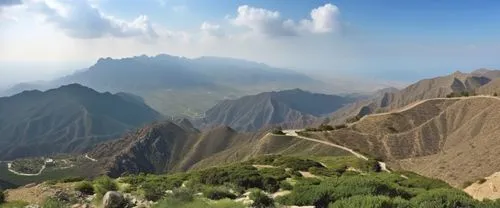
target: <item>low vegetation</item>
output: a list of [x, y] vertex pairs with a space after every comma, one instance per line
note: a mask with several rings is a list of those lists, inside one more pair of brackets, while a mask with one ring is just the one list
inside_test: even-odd
[[[124, 176], [118, 179], [112, 179], [108, 177], [100, 177], [90, 181], [71, 182], [75, 190], [85, 195], [97, 194], [97, 200], [106, 192], [112, 190], [129, 193], [142, 199], [157, 202], [152, 206], [157, 208], [172, 207], [207, 207], [211, 208], [236, 207], [262, 207], [307, 206], [341, 208], [361, 207], [376, 208], [396, 207], [401, 208], [415, 208], [419, 207], [452, 208], [460, 207], [481, 208], [499, 207], [500, 201], [479, 201], [475, 200], [460, 190], [453, 188], [443, 181], [424, 177], [411, 172], [381, 172], [375, 168], [376, 161], [365, 161], [354, 156], [338, 157], [321, 157], [309, 158], [274, 155], [266, 155], [231, 165], [181, 173], [161, 175], [145, 174]], [[54, 198], [48, 198], [41, 207], [68, 207], [67, 202], [58, 200]], [[286, 193], [272, 198], [272, 193]], [[301, 173], [307, 173], [308, 177], [304, 177]]]
[[473, 92], [461, 91], [463, 92], [453, 92], [449, 94], [446, 96], [447, 98], [460, 97], [466, 97], [473, 96], [477, 95]]
[[307, 131], [314, 131], [312, 132], [321, 131], [330, 131], [337, 130], [345, 128], [347, 128], [347, 126], [346, 124], [342, 124], [336, 125], [335, 126], [324, 124], [322, 124], [316, 128], [312, 127], [309, 127], [304, 130]]
[[17, 172], [25, 174], [37, 174], [42, 168], [46, 161], [42, 158], [31, 158], [29, 159], [24, 159], [16, 160], [11, 163], [11, 169]]

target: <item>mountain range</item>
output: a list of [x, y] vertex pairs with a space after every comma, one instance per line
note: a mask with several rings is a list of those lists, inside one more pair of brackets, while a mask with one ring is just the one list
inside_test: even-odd
[[93, 65], [86, 69], [80, 70], [70, 75], [46, 82], [23, 83], [12, 87], [3, 94], [11, 95], [30, 89], [46, 90], [73, 83], [78, 83], [102, 92], [128, 92], [142, 97], [148, 105], [164, 115], [173, 116], [182, 116], [195, 117], [207, 110], [221, 100], [256, 93], [272, 90], [289, 89], [295, 87], [303, 87], [317, 89], [325, 89], [325, 84], [302, 74], [289, 70], [272, 67], [264, 64], [237, 59], [213, 57], [203, 57], [192, 59], [162, 54], [150, 57], [145, 55], [119, 59], [101, 58]]
[[72, 84], [46, 91], [26, 91], [13, 96], [0, 98], [0, 146], [0, 160], [6, 160], [21, 157], [42, 156], [54, 153], [63, 153], [83, 151], [95, 144], [119, 136], [129, 129], [137, 127], [156, 120], [161, 119], [161, 115], [143, 103], [139, 98], [131, 96], [125, 93], [114, 94], [108, 93], [101, 93], [78, 84]]

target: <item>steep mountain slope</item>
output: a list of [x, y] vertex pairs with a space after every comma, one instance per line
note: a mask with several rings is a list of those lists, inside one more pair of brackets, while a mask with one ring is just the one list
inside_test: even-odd
[[162, 114], [172, 116], [184, 116], [195, 117], [207, 110], [221, 100], [266, 91], [288, 89], [294, 87], [313, 87], [320, 90], [325, 86], [322, 82], [312, 79], [305, 75], [293, 71], [271, 67], [264, 64], [235, 59], [212, 57], [204, 57], [192, 59], [162, 54], [150, 57], [145, 55], [119, 59], [102, 58], [85, 70], [81, 70], [73, 74], [45, 83], [28, 83], [17, 85], [8, 90], [9, 93], [25, 90], [38, 89], [42, 90], [52, 88], [71, 83], [79, 83], [99, 91], [120, 92], [129, 92], [143, 97], [147, 104]]
[[471, 92], [481, 92], [479, 88], [488, 84], [493, 79], [500, 76], [500, 71], [492, 70], [483, 69], [468, 73], [462, 73], [458, 71], [452, 74], [445, 76], [421, 80], [399, 91], [389, 90], [377, 92], [372, 98], [354, 103], [343, 108], [331, 115], [329, 122], [333, 124], [343, 123], [347, 117], [362, 116], [377, 112], [384, 112], [403, 107], [410, 104], [421, 100], [435, 98], [442, 98], [452, 93]]
[[298, 89], [275, 92], [268, 92], [255, 95], [247, 96], [234, 100], [226, 100], [221, 102], [206, 112], [206, 116], [202, 121], [198, 121], [202, 127], [210, 126], [227, 125], [237, 130], [250, 131], [254, 131], [272, 125], [283, 125], [287, 127], [303, 127], [316, 121], [317, 118], [332, 112], [353, 101], [353, 99], [339, 96], [312, 93]]
[[414, 171], [427, 176], [440, 178], [455, 186], [459, 186], [463, 182], [490, 175], [495, 172], [499, 171], [500, 160], [496, 159], [500, 156], [493, 150], [499, 148], [500, 134], [500, 128], [496, 122], [500, 117], [500, 98], [494, 97], [477, 96], [473, 97], [432, 99], [416, 103], [397, 111], [366, 116], [359, 121], [351, 125], [347, 128], [326, 133], [316, 133], [312, 132], [306, 133], [311, 137], [328, 140], [337, 144], [343, 145], [391, 162], [391, 167], [396, 167], [400, 165], [403, 169]]
[[39, 91], [28, 91], [9, 97], [0, 98], [0, 146], [0, 159], [4, 160], [18, 157], [39, 156], [53, 153], [72, 152], [84, 150], [94, 144], [118, 136], [128, 129], [136, 127], [160, 118], [159, 114], [144, 104], [132, 98], [125, 98], [127, 95], [113, 95], [109, 93], [99, 93], [89, 88], [76, 84], [72, 84], [43, 92]]
[[152, 173], [161, 173], [213, 166], [244, 160], [256, 155], [275, 153], [318, 155], [347, 155], [344, 151], [330, 147], [285, 136], [275, 136], [269, 135], [265, 132], [253, 133], [239, 133], [228, 127], [218, 127], [202, 132], [189, 128], [182, 127], [172, 122], [163, 122], [150, 125], [127, 135], [120, 139], [101, 144], [88, 153], [91, 158], [95, 158], [99, 163], [93, 167], [99, 168], [101, 172], [113, 176], [119, 176], [125, 173], [137, 173], [141, 172]]
[[495, 78], [497, 79], [493, 79], [493, 80], [477, 89], [476, 88], [476, 93], [486, 95], [494, 95], [495, 93], [498, 95], [500, 95], [500, 78]]

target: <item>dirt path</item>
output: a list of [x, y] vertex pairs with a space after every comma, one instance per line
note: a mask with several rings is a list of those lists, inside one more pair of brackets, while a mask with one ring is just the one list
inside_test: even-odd
[[358, 121], [351, 124], [354, 124], [363, 120], [368, 117], [376, 116], [387, 115], [394, 113], [400, 113], [411, 109], [419, 105], [428, 101], [437, 100], [464, 100], [482, 98], [486, 98], [495, 99], [500, 101], [500, 97], [491, 96], [487, 95], [478, 95], [474, 96], [463, 97], [443, 98], [434, 98], [417, 101], [413, 103], [407, 105], [401, 108], [393, 110], [389, 112], [370, 114], [363, 117]]
[[21, 173], [16, 171], [10, 168], [12, 168], [12, 163], [8, 162], [10, 163], [7, 163], [8, 169], [8, 171], [14, 174], [22, 176], [36, 176], [41, 175], [44, 170], [45, 170], [46, 166], [46, 162], [44, 162], [44, 164], [40, 170], [35, 174], [31, 174]]
[[[300, 130], [283, 130], [283, 131], [286, 135], [287, 136], [291, 136], [302, 139], [318, 143], [320, 143], [334, 147], [344, 150], [349, 152], [355, 156], [364, 160], [368, 160], [368, 157], [365, 156], [349, 148], [339, 145], [326, 141], [315, 139], [298, 135], [297, 131], [302, 131]], [[386, 163], [382, 162], [378, 162], [380, 167], [382, 168], [380, 169], [387, 172], [391, 172], [387, 169], [387, 167]]]
[[95, 159], [88, 156], [88, 154], [85, 154], [85, 158], [92, 161], [92, 162], [96, 162], [99, 161]]

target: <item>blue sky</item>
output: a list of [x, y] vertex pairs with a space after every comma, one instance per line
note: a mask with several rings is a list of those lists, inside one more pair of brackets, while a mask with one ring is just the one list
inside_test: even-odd
[[[340, 0], [336, 1], [312, 0], [243, 0], [227, 1], [203, 0], [0, 0], [0, 62], [5, 64], [0, 69], [0, 76], [20, 77], [31, 75], [56, 74], [61, 71], [86, 67], [100, 57], [123, 57], [143, 54], [152, 55], [163, 53], [188, 57], [207, 56], [223, 56], [253, 60], [300, 71], [333, 77], [352, 76], [385, 80], [408, 81], [445, 74], [458, 70], [469, 71], [482, 67], [500, 68], [500, 12], [500, 1], [486, 0], [471, 1], [399, 0]], [[48, 63], [46, 67], [31, 67], [39, 64]], [[27, 64], [20, 70], [15, 70], [17, 65]]]

